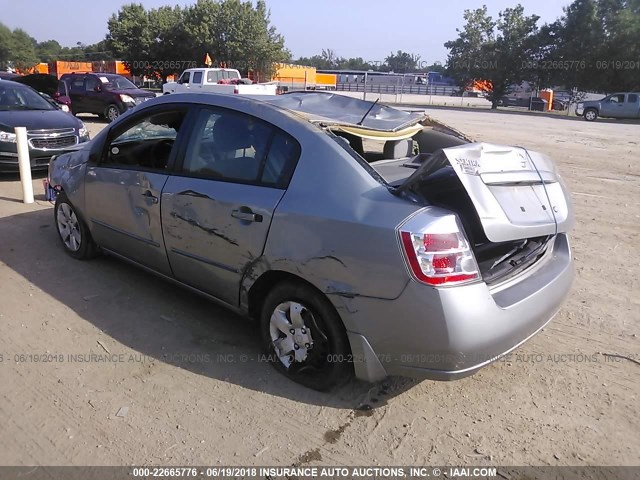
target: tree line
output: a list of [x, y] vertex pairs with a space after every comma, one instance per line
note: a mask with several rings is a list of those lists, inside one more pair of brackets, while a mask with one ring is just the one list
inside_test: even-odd
[[321, 54], [308, 57], [300, 57], [292, 62], [296, 64], [303, 65], [312, 66], [322, 70], [354, 70], [405, 73], [437, 71], [441, 73], [445, 73], [445, 68], [440, 62], [429, 63], [420, 60], [422, 56], [400, 50], [395, 53], [391, 52], [383, 61], [367, 61], [360, 57], [347, 58], [337, 56], [336, 52], [330, 48], [326, 49], [322, 49]]
[[288, 62], [328, 69], [370, 70], [400, 73], [438, 71], [454, 78], [461, 86], [478, 79], [489, 80], [494, 86], [489, 98], [495, 103], [515, 84], [528, 81], [540, 86], [561, 86], [591, 91], [640, 90], [640, 0], [575, 0], [563, 10], [563, 15], [554, 22], [540, 25], [538, 15], [526, 13], [521, 5], [504, 9], [496, 18], [490, 17], [486, 6], [464, 12], [464, 26], [457, 30], [457, 38], [445, 43], [448, 53], [446, 65], [425, 63], [418, 54], [400, 51], [390, 53], [383, 62], [369, 62], [360, 57], [340, 58], [332, 48], [325, 48], [317, 55], [293, 59], [283, 37], [271, 23], [270, 14], [265, 1], [221, 0], [199, 0], [191, 6], [169, 6], [147, 9], [139, 2], [126, 5], [108, 19], [108, 32], [104, 40], [92, 45], [77, 44], [73, 47], [63, 47], [55, 40], [38, 42], [22, 29], [11, 30], [0, 23], [0, 67], [9, 63], [23, 71], [40, 62], [59, 60], [77, 61], [124, 60], [134, 75], [156, 76], [164, 79], [169, 75], [179, 73], [187, 66], [203, 66], [205, 54], [209, 53], [215, 65], [234, 67], [246, 75], [250, 69], [269, 76], [275, 63]]
[[575, 0], [563, 10], [563, 15], [553, 23], [538, 26], [539, 16], [526, 15], [521, 5], [506, 9], [495, 19], [488, 15], [486, 6], [464, 12], [465, 26], [458, 30], [458, 38], [444, 44], [448, 51], [447, 72], [461, 84], [479, 78], [491, 81], [494, 89], [489, 96], [495, 109], [499, 98], [506, 94], [513, 85], [528, 81], [542, 87], [559, 85], [580, 90], [604, 92], [640, 90], [640, 0]]

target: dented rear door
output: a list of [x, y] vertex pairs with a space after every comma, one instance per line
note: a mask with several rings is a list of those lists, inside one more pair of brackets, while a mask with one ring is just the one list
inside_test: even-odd
[[185, 283], [214, 296], [232, 305], [239, 305], [239, 288], [243, 273], [262, 253], [274, 211], [284, 192], [278, 189], [227, 182], [176, 176], [171, 176], [162, 192], [162, 223], [168, 258], [175, 277]]
[[553, 161], [544, 155], [521, 148], [478, 143], [445, 149], [428, 160], [401, 186], [403, 190], [414, 190], [434, 165], [450, 163], [474, 205], [487, 238], [493, 242], [499, 242], [550, 235], [568, 231], [572, 222], [569, 196], [557, 173]]

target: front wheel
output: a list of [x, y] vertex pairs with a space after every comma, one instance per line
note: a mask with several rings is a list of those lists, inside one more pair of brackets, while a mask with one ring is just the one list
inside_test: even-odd
[[263, 347], [271, 364], [279, 371], [292, 380], [315, 390], [324, 391], [340, 386], [350, 379], [353, 373], [351, 353], [345, 329], [339, 316], [329, 301], [321, 293], [302, 283], [284, 282], [275, 287], [266, 297], [261, 313], [260, 322]]
[[587, 109], [584, 114], [584, 117], [586, 121], [595, 121], [598, 117], [598, 113], [596, 109]]
[[79, 217], [74, 208], [63, 191], [57, 197], [54, 209], [54, 217], [59, 237], [66, 252], [74, 258], [83, 260], [95, 257], [97, 253], [97, 247], [84, 221]]
[[105, 112], [105, 116], [110, 123], [120, 116], [120, 112], [116, 104], [111, 104], [106, 108]]

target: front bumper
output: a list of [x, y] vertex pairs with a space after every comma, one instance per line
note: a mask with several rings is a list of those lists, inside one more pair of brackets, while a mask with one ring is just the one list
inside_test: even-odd
[[[31, 170], [44, 170], [48, 169], [49, 164], [53, 156], [65, 153], [68, 149], [36, 149], [30, 148], [29, 151]], [[0, 173], [15, 173], [19, 171], [17, 148], [16, 144], [3, 144], [0, 150]], [[82, 144], [88, 141], [88, 138], [82, 137], [79, 144]]]
[[[17, 153], [0, 151], [0, 173], [15, 173], [19, 171], [18, 157]], [[36, 154], [30, 151], [30, 162], [32, 170], [46, 170], [52, 157], [57, 154], [62, 152], [47, 152], [43, 157], [42, 153]]]
[[354, 365], [358, 378], [375, 382], [388, 374], [439, 380], [450, 380], [468, 376], [514, 349], [532, 337], [553, 318], [569, 291], [574, 275], [569, 243], [565, 234], [556, 237], [552, 251], [519, 277], [491, 290], [484, 282], [465, 286], [435, 289], [411, 280], [400, 297], [394, 300], [383, 300], [360, 297], [343, 300], [345, 312], [349, 312], [351, 329], [348, 333], [352, 348]]

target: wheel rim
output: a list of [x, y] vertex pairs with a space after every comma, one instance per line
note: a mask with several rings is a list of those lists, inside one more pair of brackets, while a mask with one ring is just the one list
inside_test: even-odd
[[108, 118], [112, 121], [116, 119], [119, 115], [117, 108], [113, 107], [109, 107], [107, 114]]
[[588, 120], [592, 120], [595, 119], [595, 115], [593, 111], [588, 111], [585, 115]]
[[[310, 353], [314, 348], [314, 341], [312, 335], [312, 328], [318, 330], [316, 322], [312, 312], [302, 304], [292, 301], [280, 303], [272, 313], [270, 320], [270, 335], [275, 352], [283, 366], [288, 369], [295, 365], [302, 366], [306, 364]], [[325, 335], [319, 334], [318, 341]]]
[[79, 223], [76, 215], [71, 206], [66, 203], [61, 203], [58, 209], [57, 216], [57, 226], [59, 234], [65, 246], [71, 251], [78, 251], [81, 245], [81, 235], [79, 227]]

